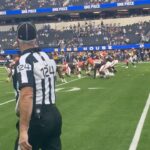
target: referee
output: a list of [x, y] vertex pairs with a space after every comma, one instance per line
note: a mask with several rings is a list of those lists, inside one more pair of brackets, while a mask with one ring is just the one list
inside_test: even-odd
[[14, 87], [17, 92], [16, 101], [16, 110], [19, 120], [17, 124], [18, 133], [18, 137], [16, 141], [14, 150], [61, 150], [61, 140], [60, 140], [62, 121], [61, 116], [55, 104], [55, 87], [56, 65], [54, 60], [50, 59], [48, 55], [40, 50], [37, 45], [37, 38], [36, 40], [37, 35], [35, 26], [29, 22], [24, 22], [18, 26], [17, 33], [17, 38], [18, 46], [21, 51], [21, 56], [18, 62], [15, 67], [15, 72], [13, 78], [15, 82]]

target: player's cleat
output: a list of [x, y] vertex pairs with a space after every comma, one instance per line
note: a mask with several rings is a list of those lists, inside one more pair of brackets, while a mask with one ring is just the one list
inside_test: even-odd
[[96, 77], [100, 76], [99, 75], [99, 73], [96, 73]]
[[6, 82], [10, 82], [11, 80], [12, 79], [8, 78], [7, 77]]
[[61, 77], [61, 82], [63, 82], [63, 79]]
[[114, 75], [115, 74], [110, 72], [108, 75], [108, 76], [113, 77]]
[[62, 82], [66, 83], [68, 82], [64, 79], [64, 81]]
[[81, 78], [81, 74], [78, 74], [78, 78], [80, 79]]

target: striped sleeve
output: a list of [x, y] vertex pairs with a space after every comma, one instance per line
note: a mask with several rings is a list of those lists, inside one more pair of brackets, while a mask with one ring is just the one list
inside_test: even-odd
[[27, 59], [30, 54], [28, 54], [30, 53], [26, 54], [22, 56], [21, 57], [19, 61], [19, 63], [17, 67], [17, 78], [19, 85], [19, 89], [22, 89], [24, 87], [33, 87], [33, 68], [32, 64], [27, 60], [29, 59]]

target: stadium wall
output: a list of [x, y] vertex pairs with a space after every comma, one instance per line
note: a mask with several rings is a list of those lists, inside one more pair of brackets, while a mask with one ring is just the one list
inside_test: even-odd
[[[150, 47], [150, 43], [146, 44], [135, 44], [121, 45], [105, 46], [87, 46], [75, 48], [66, 48], [62, 49], [58, 48], [45, 48], [41, 50], [44, 51], [48, 53], [53, 52], [77, 52], [92, 51], [100, 51], [115, 50], [122, 50], [137, 49], [149, 49]], [[3, 54], [6, 55], [11, 55], [20, 54], [20, 52], [21, 51], [17, 50], [9, 49], [11, 50], [7, 50], [3, 51]]]
[[[65, 22], [61, 21], [63, 22], [52, 23], [48, 23], [42, 24], [44, 23], [38, 24], [36, 24], [37, 30], [39, 30], [43, 28], [43, 25], [50, 25], [51, 29], [59, 30], [63, 30], [64, 26], [66, 28], [70, 26], [70, 25], [74, 26], [72, 25], [77, 25], [79, 22], [81, 26], [86, 24], [84, 23], [86, 22], [91, 23], [95, 23], [95, 25], [99, 25], [103, 20], [103, 23], [104, 25], [109, 24], [120, 24], [120, 26], [124, 26], [129, 25], [136, 23], [147, 21], [150, 21], [150, 16], [139, 16], [141, 17], [136, 17], [124, 18], [120, 18], [104, 19], [91, 20], [77, 21]], [[6, 25], [4, 26], [0, 26], [0, 31], [7, 31], [11, 29], [13, 26], [15, 30], [17, 29], [17, 25]]]

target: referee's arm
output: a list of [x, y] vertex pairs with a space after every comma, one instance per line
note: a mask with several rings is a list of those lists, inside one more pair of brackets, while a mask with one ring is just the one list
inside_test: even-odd
[[20, 112], [20, 128], [19, 143], [22, 148], [27, 148], [31, 149], [31, 147], [28, 142], [28, 130], [31, 116], [32, 112], [33, 104], [33, 91], [32, 87], [25, 87], [21, 89], [20, 94], [19, 110]]
[[26, 150], [32, 150], [32, 148], [28, 141], [28, 133], [29, 125], [31, 117], [33, 106], [33, 70], [32, 65], [25, 59], [27, 58], [23, 56], [22, 58], [21, 56], [19, 63], [17, 67], [17, 79], [19, 83], [20, 94], [19, 101], [19, 119], [20, 117], [19, 125], [20, 123], [19, 130], [19, 144], [21, 149]]

